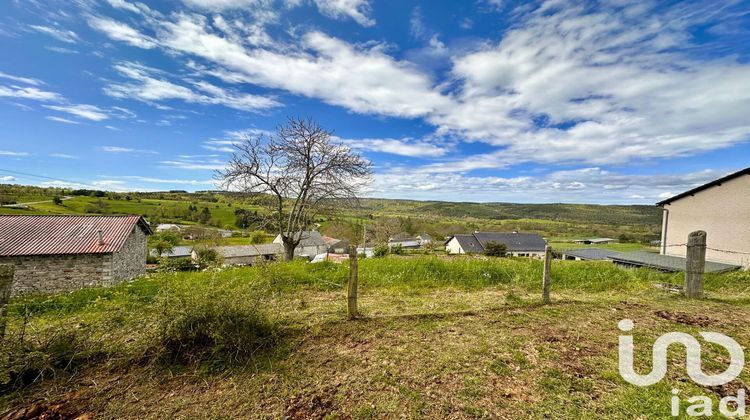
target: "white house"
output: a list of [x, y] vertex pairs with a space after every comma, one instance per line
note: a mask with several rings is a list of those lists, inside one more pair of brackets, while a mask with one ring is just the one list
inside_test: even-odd
[[461, 254], [484, 253], [486, 244], [490, 242], [494, 242], [506, 245], [506, 251], [509, 256], [536, 257], [543, 258], [545, 251], [546, 241], [539, 234], [534, 234], [513, 232], [509, 233], [497, 232], [475, 232], [471, 234], [452, 235], [445, 243], [445, 249], [448, 254]]
[[[295, 238], [301, 238], [301, 239], [298, 245], [295, 249], [295, 256], [299, 257], [312, 258], [319, 254], [326, 253], [328, 250], [329, 246], [318, 231], [302, 231], [295, 233]], [[273, 243], [284, 245], [280, 234], [274, 239]]]
[[180, 226], [176, 224], [170, 224], [167, 223], [163, 224], [158, 224], [155, 229], [156, 233], [168, 232], [172, 232], [179, 233], [181, 230], [181, 226]]
[[737, 265], [750, 268], [750, 167], [692, 189], [658, 203], [663, 209], [663, 217], [661, 241], [661, 254], [682, 257], [686, 256], [685, 244], [690, 232], [701, 230], [707, 232], [707, 243], [706, 260]]

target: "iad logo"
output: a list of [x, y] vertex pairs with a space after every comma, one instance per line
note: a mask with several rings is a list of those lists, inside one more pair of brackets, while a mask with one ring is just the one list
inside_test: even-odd
[[[700, 332], [701, 337], [708, 342], [718, 344], [727, 350], [730, 356], [730, 364], [724, 372], [713, 375], [707, 375], [702, 371], [701, 360], [701, 344], [696, 338], [689, 334], [678, 332], [670, 332], [659, 337], [653, 345], [652, 362], [651, 372], [643, 376], [634, 371], [634, 345], [632, 335], [619, 335], [619, 371], [622, 377], [631, 384], [644, 387], [655, 384], [663, 379], [667, 371], [667, 350], [671, 344], [680, 344], [686, 349], [686, 372], [694, 382], [704, 386], [714, 386], [723, 385], [730, 382], [738, 377], [744, 368], [744, 353], [742, 348], [735, 340], [721, 333], [709, 332]], [[739, 389], [737, 397], [731, 396], [725, 397], [721, 400], [719, 408], [720, 413], [728, 417], [745, 416], [745, 389]], [[713, 409], [710, 398], [703, 396], [696, 396], [688, 399], [688, 402], [695, 403], [687, 408], [686, 414], [690, 416], [713, 416]], [[629, 319], [623, 319], [618, 324], [618, 328], [624, 332], [632, 331], [634, 327], [633, 321]], [[673, 390], [672, 405], [672, 413], [675, 417], [680, 414], [679, 398], [675, 395], [680, 391]], [[729, 407], [730, 402], [735, 403], [737, 408], [733, 412]]]

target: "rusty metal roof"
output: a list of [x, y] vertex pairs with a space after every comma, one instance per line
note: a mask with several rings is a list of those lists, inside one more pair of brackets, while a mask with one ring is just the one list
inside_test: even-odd
[[[0, 256], [44, 255], [65, 254], [97, 254], [118, 252], [135, 227], [139, 226], [145, 233], [150, 234], [151, 230], [147, 222], [140, 216], [100, 216], [66, 215], [0, 215]], [[98, 231], [102, 230], [104, 245], [99, 244]]]

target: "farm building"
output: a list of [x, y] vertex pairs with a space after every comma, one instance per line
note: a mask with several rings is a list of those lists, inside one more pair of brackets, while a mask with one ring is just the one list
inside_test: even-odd
[[586, 249], [566, 250], [560, 251], [561, 259], [565, 260], [588, 261], [595, 261], [600, 260], [611, 261], [613, 257], [620, 255], [620, 252], [597, 248], [588, 248]]
[[158, 224], [155, 229], [156, 232], [159, 233], [167, 232], [180, 233], [182, 229], [180, 225], [174, 224]]
[[661, 241], [661, 255], [684, 257], [686, 253], [685, 245], [690, 232], [701, 230], [707, 232], [707, 241], [706, 260], [750, 267], [750, 168], [747, 168], [662, 201], [657, 204], [663, 208], [663, 217]]
[[401, 239], [390, 239], [387, 244], [389, 248], [397, 247], [399, 246], [404, 249], [418, 249], [421, 247], [421, 243], [418, 239], [414, 238], [405, 238]]
[[[667, 272], [674, 272], [685, 271], [687, 262], [685, 257], [663, 255], [651, 252], [639, 251], [634, 251], [612, 256], [611, 259], [615, 264], [626, 267], [645, 267]], [[705, 273], [720, 273], [739, 269], [740, 267], [736, 265], [706, 261], [705, 268]]]
[[157, 250], [154, 249], [150, 250], [149, 254], [154, 257], [159, 257], [172, 259], [175, 258], [190, 258], [192, 254], [193, 250], [193, 246], [176, 246], [168, 250], [163, 251], [161, 255], [157, 255]]
[[[299, 257], [312, 258], [319, 254], [327, 252], [329, 246], [318, 231], [302, 231], [295, 233], [295, 238], [301, 238], [301, 241], [295, 249], [294, 256]], [[277, 235], [273, 242], [275, 244], [279, 244], [283, 245], [281, 235]]]
[[322, 236], [323, 240], [325, 241], [328, 246], [328, 248], [326, 252], [343, 254], [348, 252], [349, 245], [349, 241], [345, 239], [338, 239], [327, 236]]
[[131, 279], [145, 272], [146, 248], [146, 235], [153, 233], [147, 222], [141, 216], [69, 216], [65, 215], [43, 216], [0, 216], [0, 264], [14, 265], [15, 273], [12, 293], [68, 291], [88, 286], [107, 286]]
[[546, 242], [539, 234], [534, 234], [513, 232], [509, 233], [497, 232], [475, 232], [471, 234], [452, 235], [445, 243], [445, 249], [448, 254], [460, 254], [483, 253], [487, 243], [494, 242], [506, 245], [508, 255], [512, 256], [533, 257], [544, 257]]
[[582, 239], [574, 240], [573, 242], [577, 244], [611, 244], [616, 242], [616, 240], [611, 238], [588, 238], [586, 239]]
[[[224, 265], [251, 265], [260, 261], [270, 261], [275, 260], [284, 253], [283, 245], [274, 243], [272, 244], [244, 245], [234, 246], [218, 246], [213, 248], [223, 259]], [[198, 261], [198, 256], [197, 251], [193, 250], [192, 255], [193, 260]]]

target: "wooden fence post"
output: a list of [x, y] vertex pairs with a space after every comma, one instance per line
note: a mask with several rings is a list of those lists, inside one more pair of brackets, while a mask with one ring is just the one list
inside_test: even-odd
[[705, 231], [694, 231], [689, 234], [688, 238], [686, 258], [685, 287], [685, 297], [698, 299], [703, 297], [703, 287], [705, 267], [706, 247], [706, 243], [707, 235]]
[[0, 265], [0, 340], [4, 340], [7, 321], [7, 306], [9, 302], [14, 275], [14, 267], [10, 265]]
[[350, 265], [348, 287], [347, 291], [348, 303], [348, 319], [355, 319], [358, 315], [357, 305], [358, 293], [358, 255], [356, 246], [350, 244], [349, 251], [349, 261]]
[[542, 299], [544, 305], [550, 303], [550, 275], [552, 255], [552, 248], [548, 245], [546, 245], [545, 248], [544, 264], [543, 275], [543, 282]]

